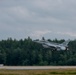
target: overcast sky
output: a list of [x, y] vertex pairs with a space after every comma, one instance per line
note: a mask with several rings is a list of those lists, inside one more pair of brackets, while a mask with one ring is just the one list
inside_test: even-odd
[[10, 37], [18, 39], [23, 39], [28, 37], [29, 36], [34, 39], [41, 39], [42, 36], [43, 38], [43, 36], [48, 39], [56, 39], [54, 38], [61, 39], [76, 39], [76, 0], [0, 0], [0, 39], [8, 39], [6, 38]]

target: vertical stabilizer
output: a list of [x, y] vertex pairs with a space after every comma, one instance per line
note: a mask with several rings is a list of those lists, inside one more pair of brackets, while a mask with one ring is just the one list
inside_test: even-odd
[[70, 41], [71, 40], [68, 40], [66, 41], [59, 45], [66, 46], [67, 46]]

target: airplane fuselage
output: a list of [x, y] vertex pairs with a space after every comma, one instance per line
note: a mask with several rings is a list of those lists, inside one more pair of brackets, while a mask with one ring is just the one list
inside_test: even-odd
[[49, 48], [59, 50], [66, 50], [67, 48], [68, 47], [57, 45], [49, 44], [45, 43], [47, 44], [43, 44], [44, 49], [45, 48]]
[[41, 44], [43, 44], [41, 45], [45, 48], [49, 48], [55, 50], [59, 50], [57, 51], [62, 50], [68, 50], [68, 45], [69, 41], [67, 41], [61, 44], [51, 42], [43, 40], [41, 41], [34, 41]]

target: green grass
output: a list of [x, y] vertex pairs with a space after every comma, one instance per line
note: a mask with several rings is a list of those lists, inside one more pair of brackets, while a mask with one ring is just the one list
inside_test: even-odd
[[0, 74], [1, 75], [19, 75], [17, 74]]
[[75, 74], [76, 75], [76, 72], [57, 72], [53, 71], [55, 72], [51, 72], [48, 74], [55, 74], [53, 75], [58, 74], [65, 74], [63, 75], [71, 74]]
[[0, 70], [0, 75], [76, 75], [76, 69], [56, 69], [58, 70], [54, 69], [56, 70]]

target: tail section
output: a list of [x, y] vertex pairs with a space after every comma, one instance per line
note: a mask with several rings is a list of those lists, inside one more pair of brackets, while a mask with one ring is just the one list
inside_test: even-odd
[[68, 40], [66, 41], [59, 45], [66, 46], [67, 46], [70, 41], [71, 40]]

